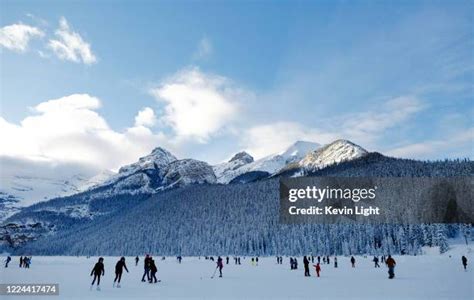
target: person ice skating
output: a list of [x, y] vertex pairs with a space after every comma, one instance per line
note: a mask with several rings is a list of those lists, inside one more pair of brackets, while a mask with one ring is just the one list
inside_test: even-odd
[[356, 261], [354, 257], [352, 255], [350, 262], [351, 260], [352, 268], [355, 268], [355, 263]]
[[389, 279], [393, 279], [395, 275], [394, 270], [396, 263], [394, 259], [389, 255], [385, 262], [388, 268]]
[[462, 263], [465, 271], [466, 269], [467, 271], [467, 264], [468, 260], [467, 259], [463, 254], [462, 259]]
[[385, 263], [385, 258], [384, 254], [381, 258], [381, 262], [384, 263]]
[[256, 262], [256, 266], [258, 266], [259, 259], [257, 256], [255, 259]]
[[304, 276], [306, 277], [310, 277], [309, 265], [309, 261], [305, 255], [303, 259], [304, 269]]
[[330, 258], [328, 255], [326, 259], [327, 260], [327, 264], [330, 264]]
[[20, 260], [19, 267], [22, 268], [23, 266], [23, 258], [21, 255]]
[[317, 258], [317, 262], [320, 263], [321, 262], [321, 258], [319, 255]]
[[101, 256], [98, 261], [95, 265], [91, 272], [90, 276], [94, 276], [93, 280], [91, 284], [91, 290], [97, 279], [97, 289], [99, 292], [100, 288], [100, 277], [104, 275], [105, 275], [104, 265], [103, 262], [104, 260]]
[[227, 255], [226, 260], [226, 264], [229, 264], [229, 257]]
[[157, 267], [154, 260], [150, 256], [149, 263], [149, 267], [151, 275], [150, 276], [149, 283], [157, 283], [158, 281], [156, 277], [157, 269]]
[[116, 274], [114, 281], [113, 286], [115, 286], [115, 284], [118, 280], [117, 287], [117, 288], [121, 288], [120, 283], [123, 271], [124, 268], [127, 272], [127, 273], [129, 272], [126, 266], [125, 261], [125, 257], [121, 257], [121, 258], [117, 263], [115, 267], [115, 276]]
[[334, 260], [334, 268], [337, 268], [338, 266], [337, 257], [335, 257]]
[[31, 257], [24, 257], [23, 260], [23, 264], [24, 268], [29, 268], [30, 266], [31, 261]]
[[222, 277], [223, 261], [223, 259], [219, 256], [217, 260], [217, 267], [219, 270], [219, 275], [220, 273], [219, 277]]
[[135, 258], [136, 267], [137, 266], [139, 261], [139, 257], [137, 255]]
[[142, 277], [142, 282], [145, 282], [145, 276], [147, 277], [147, 281], [150, 281], [150, 262], [151, 258], [148, 253], [146, 256], [144, 260], [144, 273]]
[[323, 263], [326, 264], [326, 256], [323, 256]]
[[321, 268], [319, 263], [315, 264], [317, 265], [313, 265], [315, 268], [315, 272], [316, 270], [317, 277], [320, 277], [320, 274]]
[[178, 256], [177, 259], [179, 264], [181, 264], [182, 258], [182, 256]]
[[378, 262], [379, 262], [379, 260], [377, 256], [374, 256], [373, 260], [374, 264], [375, 269], [376, 268], [380, 268], [380, 266]]
[[11, 259], [11, 258], [12, 257], [8, 256], [5, 261], [5, 268], [8, 268], [8, 264], [10, 263]]
[[255, 261], [253, 257], [251, 259], [251, 265], [254, 266], [255, 266]]

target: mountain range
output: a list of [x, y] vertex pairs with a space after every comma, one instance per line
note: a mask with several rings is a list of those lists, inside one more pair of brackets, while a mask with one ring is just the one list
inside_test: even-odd
[[[0, 247], [21, 252], [52, 254], [92, 253], [98, 249], [84, 243], [90, 237], [108, 236], [111, 244], [125, 231], [135, 235], [129, 237], [136, 242], [135, 246], [128, 246], [127, 254], [148, 243], [157, 243], [142, 237], [139, 226], [146, 226], [148, 220], [154, 231], [147, 230], [151, 236], [161, 239], [160, 245], [170, 253], [180, 253], [184, 243], [178, 235], [183, 233], [194, 236], [196, 245], [203, 245], [213, 233], [221, 232], [221, 226], [229, 229], [240, 242], [236, 247], [245, 253], [246, 237], [241, 234], [254, 231], [257, 244], [262, 237], [268, 243], [282, 242], [281, 247], [294, 247], [279, 240], [291, 232], [286, 229], [282, 230], [278, 224], [278, 177], [285, 176], [380, 176], [384, 177], [421, 176], [463, 176], [472, 174], [473, 164], [469, 161], [426, 162], [386, 157], [378, 153], [370, 152], [347, 140], [338, 140], [323, 146], [314, 143], [298, 141], [283, 152], [256, 160], [246, 152], [238, 152], [229, 161], [212, 166], [205, 162], [192, 159], [179, 159], [168, 151], [159, 147], [133, 164], [121, 167], [118, 172], [80, 192], [44, 201], [19, 209], [1, 223]], [[275, 249], [266, 244], [252, 245], [265, 253], [270, 253]], [[229, 241], [223, 238], [218, 248], [209, 247], [208, 251], [230, 247]], [[196, 254], [199, 247], [187, 248], [187, 254]], [[224, 207], [231, 211], [224, 213], [214, 212]], [[138, 222], [142, 215], [148, 215], [147, 220]], [[268, 230], [273, 233], [271, 237], [265, 235]], [[108, 223], [113, 223], [117, 227], [109, 228]], [[212, 224], [211, 228], [205, 228], [205, 223]], [[191, 230], [197, 230], [201, 235]]]
[[316, 143], [303, 141], [298, 141], [288, 147], [285, 151], [256, 160], [249, 154], [245, 152], [236, 153], [229, 161], [212, 166], [205, 162], [192, 159], [179, 159], [167, 150], [160, 147], [155, 148], [149, 155], [139, 158], [137, 162], [121, 167], [117, 173], [106, 170], [92, 177], [76, 174], [68, 178], [58, 179], [36, 176], [15, 176], [8, 178], [3, 178], [0, 190], [0, 221], [16, 212], [21, 208], [42, 201], [71, 195], [97, 188], [101, 188], [101, 193], [120, 194], [149, 193], [190, 184], [214, 183], [225, 184], [238, 182], [242, 183], [272, 176], [283, 170], [291, 170], [295, 172], [303, 170], [308, 170], [359, 157], [367, 153], [364, 149], [348, 141], [339, 140], [323, 147]]

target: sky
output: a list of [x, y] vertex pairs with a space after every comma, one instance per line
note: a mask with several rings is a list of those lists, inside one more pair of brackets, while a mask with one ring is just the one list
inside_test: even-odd
[[421, 159], [472, 158], [474, 135], [473, 77], [474, 71], [474, 1], [98, 1], [0, 1], [0, 140], [0, 162], [13, 170], [27, 166], [54, 169], [95, 172], [106, 169], [115, 170], [160, 146], [168, 149], [180, 158], [196, 158], [213, 164], [226, 160], [243, 149], [257, 158], [282, 151], [295, 141], [304, 140], [325, 144], [340, 138], [348, 139], [370, 151], [377, 151], [390, 156]]

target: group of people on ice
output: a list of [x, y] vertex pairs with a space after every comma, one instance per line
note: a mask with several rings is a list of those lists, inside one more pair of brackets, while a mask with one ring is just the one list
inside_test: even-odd
[[[158, 281], [156, 277], [157, 267], [153, 258], [147, 253], [144, 262], [144, 271], [141, 282], [146, 282], [145, 277], [149, 283], [157, 283]], [[97, 281], [97, 290], [100, 290], [100, 278], [105, 275], [104, 258], [100, 257], [89, 275], [94, 276], [91, 286], [91, 290], [94, 285]], [[121, 257], [119, 261], [116, 263], [115, 270], [114, 287], [121, 288], [120, 283], [124, 269], [129, 272], [125, 262], [125, 257]], [[380, 261], [388, 267], [389, 280], [395, 278], [395, 270], [396, 262], [390, 254], [388, 257], [382, 256]], [[314, 263], [315, 259], [314, 256], [303, 256], [304, 274], [305, 277], [311, 277], [309, 263]], [[224, 261], [222, 257], [218, 256], [214, 273], [211, 278], [213, 278], [217, 271], [219, 271], [219, 277], [222, 278], [223, 274]], [[29, 268], [31, 261], [31, 257], [25, 257], [20, 257], [20, 267]], [[318, 255], [316, 264], [313, 264], [317, 277], [320, 277], [321, 269], [321, 257]], [[293, 270], [298, 268], [298, 262], [297, 258], [290, 257], [290, 268]], [[380, 268], [378, 256], [374, 256], [373, 260], [375, 268]], [[464, 268], [466, 271], [468, 259], [463, 255], [461, 259]], [[351, 256], [350, 260], [352, 268], [356, 268], [356, 260], [354, 256]], [[323, 256], [323, 264], [330, 264], [330, 256]], [[258, 264], [258, 257], [252, 257], [251, 260], [252, 265]], [[278, 255], [277, 260], [277, 264], [282, 264], [284, 258]], [[240, 258], [233, 257], [235, 264], [240, 264]], [[6, 269], [11, 259], [9, 255], [5, 262]], [[337, 257], [334, 257], [334, 267], [337, 268], [338, 264]], [[139, 257], [138, 256], [134, 259], [137, 266], [140, 258]], [[214, 262], [214, 257], [206, 257], [206, 260], [209, 259]], [[178, 256], [177, 258], [179, 263], [181, 263], [182, 257]], [[229, 256], [226, 259], [226, 264], [229, 264]]]
[[32, 257], [30, 256], [31, 257], [23, 256], [20, 257], [19, 267], [22, 268], [29, 268], [31, 264], [31, 261]]
[[[147, 254], [144, 260], [144, 273], [142, 277], [142, 282], [146, 282], [145, 277], [149, 283], [157, 283], [158, 281], [156, 277], [157, 269], [154, 259], [149, 255]], [[94, 266], [89, 276], [94, 276], [93, 280], [91, 284], [91, 290], [96, 282], [97, 284], [97, 290], [100, 290], [100, 282], [101, 276], [105, 276], [104, 257], [100, 257], [97, 262]], [[113, 287], [121, 288], [120, 281], [121, 283], [122, 275], [124, 270], [128, 273], [129, 271], [126, 265], [126, 261], [125, 257], [121, 257], [115, 266], [115, 277], [113, 283]], [[136, 266], [139, 261], [138, 255], [135, 259]]]
[[[386, 258], [382, 256], [382, 262], [386, 262], [385, 263], [388, 268], [389, 279], [393, 279], [395, 275], [394, 270], [396, 265], [396, 261], [390, 255]], [[304, 271], [304, 277], [310, 277], [310, 261], [314, 264], [314, 256], [309, 257], [304, 255], [303, 259]], [[319, 255], [317, 258], [317, 263], [312, 265], [315, 269], [317, 277], [320, 277], [321, 267], [321, 258]], [[290, 269], [292, 270], [297, 269], [298, 265], [298, 259], [290, 257]], [[351, 256], [350, 260], [352, 269], [356, 267], [356, 260], [354, 256]], [[329, 256], [323, 256], [323, 264], [330, 264], [330, 260]], [[374, 256], [373, 262], [375, 263], [375, 267], [378, 268], [381, 266], [378, 264], [379, 260], [377, 256]], [[338, 264], [337, 257], [334, 257], [334, 267], [337, 268]], [[463, 257], [463, 264], [466, 268], [467, 262], [467, 258]], [[277, 263], [279, 263], [279, 257], [277, 257]], [[466, 261], [464, 264], [464, 260]]]
[[146, 254], [146, 256], [144, 260], [144, 273], [142, 277], [142, 282], [146, 282], [145, 280], [145, 276], [147, 277], [147, 281], [150, 283], [157, 283], [158, 281], [156, 277], [157, 269], [157, 267], [153, 258], [148, 254]]
[[[31, 264], [32, 257], [30, 255], [29, 257], [25, 256], [21, 256], [19, 260], [19, 267], [22, 268], [29, 268]], [[9, 256], [7, 256], [7, 257], [4, 262], [5, 262], [5, 268], [8, 268], [10, 261], [11, 263], [12, 258]]]

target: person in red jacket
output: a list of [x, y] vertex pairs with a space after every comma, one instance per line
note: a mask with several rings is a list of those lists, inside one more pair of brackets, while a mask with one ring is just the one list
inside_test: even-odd
[[321, 270], [320, 263], [315, 264], [317, 265], [312, 265], [314, 266], [316, 271], [317, 277], [320, 277], [320, 272]]

